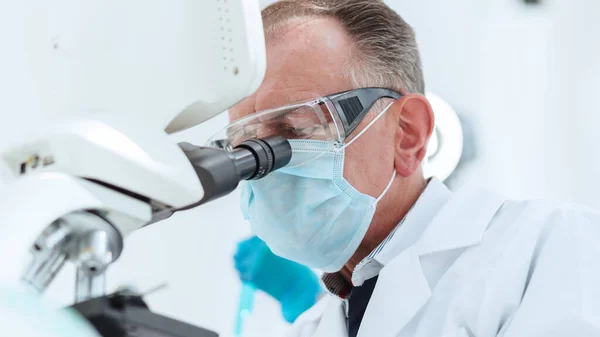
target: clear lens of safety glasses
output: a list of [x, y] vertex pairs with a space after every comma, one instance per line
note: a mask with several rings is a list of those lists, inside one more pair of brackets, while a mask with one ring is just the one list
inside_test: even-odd
[[[345, 136], [340, 119], [333, 105], [326, 97], [274, 109], [259, 112], [245, 116], [233, 122], [209, 139], [207, 146], [219, 148], [231, 151], [238, 145], [249, 139], [263, 138], [268, 136], [279, 135], [289, 140], [305, 140], [309, 143], [314, 140], [323, 141], [333, 144], [342, 142]], [[309, 161], [311, 156], [318, 157], [319, 153], [311, 150], [312, 155], [305, 153], [296, 157], [292, 156], [292, 160], [288, 166], [298, 166], [300, 160], [304, 162]]]

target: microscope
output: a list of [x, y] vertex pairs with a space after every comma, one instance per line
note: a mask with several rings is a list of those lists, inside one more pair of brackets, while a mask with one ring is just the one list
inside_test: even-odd
[[[153, 313], [145, 303], [142, 295], [128, 290], [106, 295], [105, 272], [125, 248], [124, 238], [136, 230], [168, 218], [174, 213], [193, 208], [228, 194], [243, 180], [259, 179], [288, 164], [292, 156], [288, 141], [278, 136], [249, 140], [226, 150], [186, 143], [175, 144], [168, 135], [197, 125], [224, 111], [256, 90], [262, 81], [266, 67], [265, 43], [258, 0], [163, 0], [153, 1], [131, 0], [60, 0], [54, 1], [34, 0], [0, 5], [2, 31], [16, 30], [14, 44], [4, 47], [10, 53], [17, 53], [22, 67], [4, 63], [0, 68], [5, 83], [16, 82], [28, 76], [34, 79], [35, 89], [28, 92], [18, 86], [2, 93], [3, 110], [16, 114], [29, 114], [22, 107], [39, 106], [48, 120], [23, 129], [22, 135], [2, 144], [0, 159], [4, 180], [0, 190], [0, 225], [4, 230], [0, 243], [0, 251], [3, 258], [0, 282], [43, 293], [65, 264], [72, 263], [76, 268], [75, 303], [71, 309], [90, 323], [99, 336], [198, 337], [218, 336], [213, 332]], [[26, 317], [35, 326], [37, 317]], [[8, 27], [15, 19], [22, 24]]]

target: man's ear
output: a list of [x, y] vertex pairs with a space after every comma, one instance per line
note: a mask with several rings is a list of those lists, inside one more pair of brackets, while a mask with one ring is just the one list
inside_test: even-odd
[[434, 129], [435, 122], [434, 115], [432, 108], [425, 96], [417, 94], [406, 94], [398, 100], [394, 102], [391, 108], [394, 118], [396, 131], [395, 140], [395, 156], [394, 163], [396, 171], [400, 176], [407, 177], [411, 175], [416, 171], [423, 160], [427, 151], [427, 147], [428, 141]]

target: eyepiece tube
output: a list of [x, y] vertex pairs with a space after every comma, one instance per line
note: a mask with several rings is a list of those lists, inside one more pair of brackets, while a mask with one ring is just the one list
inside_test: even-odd
[[179, 145], [194, 168], [204, 190], [204, 197], [199, 202], [185, 207], [179, 210], [190, 209], [212, 200], [219, 198], [228, 194], [236, 188], [241, 180], [255, 180], [263, 178], [273, 171], [283, 167], [290, 162], [292, 154], [291, 146], [285, 138], [280, 136], [271, 136], [265, 138], [248, 140], [238, 146], [231, 152], [219, 149], [207, 147], [200, 147], [187, 143], [180, 143]]
[[[242, 179], [247, 180], [255, 180], [260, 179], [267, 175], [273, 171], [283, 167], [289, 163], [291, 159], [292, 152], [290, 144], [284, 137], [278, 136], [272, 136], [261, 139], [250, 139], [237, 146], [232, 154], [237, 153], [244, 153], [245, 155], [235, 159], [236, 166], [243, 170]], [[247, 150], [254, 156], [254, 162], [247, 160]], [[251, 172], [253, 174], [247, 174]]]
[[232, 159], [235, 166], [239, 175], [240, 180], [247, 180], [255, 175], [257, 165], [256, 164], [257, 161], [255, 156], [252, 151], [243, 148], [241, 149], [236, 149], [229, 154], [230, 158]]

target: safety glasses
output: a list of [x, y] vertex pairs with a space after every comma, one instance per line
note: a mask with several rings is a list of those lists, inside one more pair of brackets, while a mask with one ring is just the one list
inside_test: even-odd
[[273, 135], [280, 135], [289, 140], [316, 140], [329, 141], [343, 144], [347, 137], [353, 132], [376, 102], [382, 98], [399, 99], [402, 95], [390, 89], [372, 87], [356, 89], [285, 106], [251, 114], [234, 121], [210, 139], [207, 145], [229, 150], [249, 139], [261, 138]]
[[[243, 117], [234, 121], [210, 139], [206, 145], [231, 151], [236, 146], [247, 140], [276, 135], [282, 136], [289, 140], [312, 140], [325, 141], [335, 145], [343, 146], [353, 132], [378, 100], [384, 98], [399, 99], [402, 95], [390, 89], [372, 87], [351, 90], [281, 107], [258, 112]], [[293, 156], [290, 165], [300, 165], [296, 162], [301, 159]], [[305, 154], [302, 158], [302, 163], [310, 161], [315, 158], [307, 158]], [[320, 155], [312, 151], [316, 159]]]

